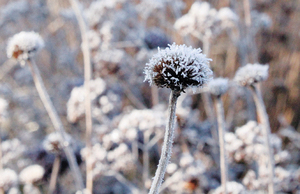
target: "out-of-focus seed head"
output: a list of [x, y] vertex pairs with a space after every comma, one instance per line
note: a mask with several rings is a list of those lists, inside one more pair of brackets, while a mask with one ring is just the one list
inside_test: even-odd
[[5, 191], [11, 188], [12, 187], [16, 186], [18, 183], [18, 177], [15, 171], [14, 171], [10, 169], [7, 168], [5, 169], [0, 170], [0, 188], [4, 189], [4, 191]]
[[[57, 154], [62, 152], [62, 148], [61, 143], [63, 141], [60, 134], [55, 132], [53, 132], [46, 137], [43, 142], [43, 146], [46, 151], [50, 153], [54, 153]], [[71, 143], [72, 139], [69, 135], [65, 133], [66, 143]]]
[[226, 78], [217, 78], [215, 79], [214, 79], [208, 83], [209, 92], [213, 95], [216, 96], [220, 96], [226, 93], [228, 89], [228, 79]]
[[9, 39], [7, 47], [7, 57], [10, 58], [14, 58], [20, 61], [22, 66], [23, 65], [24, 65], [26, 60], [28, 60], [35, 56], [36, 53], [44, 47], [44, 42], [40, 35], [38, 33], [32, 32], [27, 32], [23, 31], [15, 35]]
[[268, 77], [268, 73], [269, 65], [263, 65], [259, 64], [255, 63], [257, 64], [248, 64], [245, 66], [238, 69], [235, 75], [234, 80], [234, 81], [243, 86], [250, 86], [256, 83], [261, 82], [267, 79]]
[[32, 184], [42, 179], [44, 175], [45, 171], [43, 167], [39, 165], [32, 165], [25, 168], [20, 172], [19, 177], [20, 182], [26, 184]]
[[145, 81], [147, 81], [151, 84], [153, 83], [159, 87], [166, 87], [171, 89], [175, 91], [183, 91], [189, 87], [201, 87], [205, 84], [211, 80], [212, 72], [208, 65], [211, 60], [201, 53], [201, 49], [194, 49], [185, 45], [177, 45], [174, 43], [167, 48], [163, 50], [161, 50], [150, 59], [150, 62], [146, 64], [145, 71]]

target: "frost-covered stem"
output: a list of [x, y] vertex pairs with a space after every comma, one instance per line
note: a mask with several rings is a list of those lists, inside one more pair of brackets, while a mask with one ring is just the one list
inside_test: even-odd
[[178, 91], [174, 91], [172, 90], [170, 95], [168, 111], [168, 120], [165, 133], [161, 156], [155, 175], [154, 180], [153, 180], [149, 194], [158, 194], [160, 186], [161, 186], [169, 160], [171, 156], [172, 146], [174, 135], [175, 117], [176, 106], [177, 100], [180, 94], [180, 92]]
[[4, 169], [3, 168], [2, 155], [3, 157], [2, 146], [2, 141], [1, 132], [1, 128], [0, 130], [0, 170]]
[[227, 163], [226, 159], [225, 142], [225, 128], [223, 103], [222, 102], [221, 97], [217, 96], [219, 97], [214, 98], [215, 108], [216, 106], [217, 118], [218, 124], [219, 140], [220, 156], [220, 160], [221, 178], [221, 185], [223, 189], [223, 194], [227, 194], [226, 184], [227, 182]]
[[50, 118], [50, 119], [54, 126], [54, 129], [59, 133], [62, 138], [61, 137], [60, 143], [66, 155], [68, 162], [73, 173], [74, 178], [76, 183], [76, 185], [81, 191], [84, 187], [82, 177], [77, 163], [75, 155], [67, 140], [66, 140], [64, 127], [52, 102], [45, 87], [43, 82], [39, 71], [34, 61], [35, 60], [28, 60], [27, 63], [30, 68], [35, 85], [42, 102]]
[[88, 154], [86, 164], [86, 187], [89, 193], [93, 193], [93, 174], [92, 172], [93, 168], [91, 160], [91, 154], [92, 146], [91, 142], [92, 132], [92, 113], [91, 108], [90, 87], [90, 82], [92, 73], [91, 68], [91, 61], [89, 45], [87, 34], [87, 27], [81, 11], [79, 6], [79, 2], [76, 0], [70, 0], [70, 2], [75, 13], [79, 26], [81, 34], [82, 42], [82, 46], [81, 46], [83, 54], [84, 62], [84, 75], [85, 83], [84, 81], [85, 97], [85, 107], [86, 129], [86, 146], [88, 150]]
[[53, 194], [55, 190], [56, 186], [57, 179], [60, 166], [60, 156], [58, 155], [56, 155], [55, 158], [52, 169], [50, 181], [49, 187], [48, 194]]
[[257, 113], [261, 121], [263, 128], [264, 131], [265, 145], [267, 149], [268, 155], [268, 168], [269, 174], [268, 193], [270, 194], [274, 194], [274, 169], [273, 152], [270, 145], [270, 137], [271, 131], [268, 117], [260, 89], [257, 86], [253, 85], [249, 87], [251, 89], [255, 104], [256, 104]]
[[151, 90], [152, 100], [152, 106], [154, 106], [158, 104], [159, 102], [158, 88], [154, 86], [151, 86]]
[[143, 155], [143, 177], [144, 185], [146, 186], [148, 181], [149, 175], [149, 150], [147, 144], [148, 146], [150, 134], [148, 130], [144, 132], [144, 138]]
[[245, 19], [245, 23], [247, 27], [250, 27], [252, 22], [251, 21], [251, 13], [250, 0], [243, 0], [244, 11], [245, 17], [244, 15]]
[[[1, 128], [0, 131], [0, 172], [3, 168], [2, 157], [2, 143], [1, 132]], [[4, 189], [2, 188], [0, 188], [0, 194], [4, 194]]]
[[[218, 138], [217, 137], [217, 132], [215, 126], [215, 120], [214, 113], [212, 107], [212, 102], [210, 94], [207, 92], [203, 92], [202, 95], [203, 102], [205, 111], [207, 115], [208, 119], [212, 126], [211, 132], [212, 134], [213, 139], [217, 142]], [[203, 53], [207, 55], [205, 56], [209, 56], [210, 52], [210, 38], [209, 36], [205, 36], [202, 41], [203, 43]]]

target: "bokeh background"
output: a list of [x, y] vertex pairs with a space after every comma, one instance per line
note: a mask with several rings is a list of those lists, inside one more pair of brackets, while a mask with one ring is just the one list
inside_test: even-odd
[[[272, 130], [279, 137], [278, 152], [286, 151], [289, 156], [276, 164], [290, 174], [280, 181], [287, 185], [278, 185], [278, 192], [299, 193], [300, 172], [299, 167], [300, 158], [299, 154], [300, 110], [300, 32], [300, 2], [296, 0], [285, 1], [275, 0], [247, 0], [241, 1], [217, 0], [203, 1], [181, 0], [95, 0], [80, 1], [82, 11], [89, 29], [88, 33], [93, 72], [92, 90], [93, 140], [95, 159], [94, 193], [133, 193], [132, 188], [138, 189], [141, 194], [148, 188], [158, 162], [165, 122], [169, 89], [157, 89], [144, 82], [143, 70], [147, 62], [157, 51], [157, 47], [163, 48], [174, 42], [202, 49], [213, 60], [210, 64], [215, 77], [233, 78], [237, 69], [249, 63], [269, 64], [269, 77], [261, 86]], [[4, 101], [1, 123], [2, 157], [3, 168], [11, 168], [18, 173], [31, 164], [38, 164], [44, 167], [45, 175], [36, 184], [42, 194], [47, 192], [52, 166], [55, 156], [46, 152], [43, 146], [43, 141], [53, 130], [53, 126], [39, 98], [28, 67], [21, 67], [16, 61], [7, 59], [6, 52], [7, 40], [19, 31], [34, 31], [39, 33], [45, 41], [45, 48], [37, 55], [36, 60], [47, 89], [67, 131], [74, 138], [76, 152], [83, 176], [85, 176], [84, 154], [85, 140], [85, 128], [83, 94], [84, 73], [80, 31], [75, 15], [68, 1], [54, 0], [0, 0], [0, 96]], [[182, 172], [181, 177], [164, 186], [164, 193], [204, 193], [213, 192], [220, 184], [218, 161], [218, 144], [213, 137], [214, 123], [208, 117], [207, 108], [203, 102], [200, 89], [196, 95], [188, 91], [179, 104], [173, 156], [171, 160], [174, 171], [170, 170], [166, 180], [177, 172]], [[249, 120], [257, 121], [254, 104], [250, 93], [233, 85], [224, 97], [225, 116], [228, 132], [234, 133], [240, 127], [244, 125], [252, 127], [258, 124], [246, 125]], [[230, 180], [242, 183], [247, 171], [255, 168], [255, 162], [229, 156], [230, 164]], [[75, 193], [74, 186], [66, 161], [62, 160], [60, 173], [56, 193]], [[187, 164], [198, 170], [196, 175], [188, 176]], [[264, 186], [256, 188], [243, 183], [247, 190], [263, 190]], [[225, 12], [221, 15], [220, 10], [228, 6], [235, 15]], [[22, 192], [22, 181], [13, 185]], [[186, 153], [192, 158], [184, 158]], [[144, 146], [151, 144], [147, 150]], [[202, 6], [196, 7], [195, 2]]]

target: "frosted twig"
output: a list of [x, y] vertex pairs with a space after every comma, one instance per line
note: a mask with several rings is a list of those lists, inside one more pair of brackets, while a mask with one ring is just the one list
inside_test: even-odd
[[55, 190], [56, 186], [56, 185], [58, 174], [60, 167], [60, 156], [58, 155], [56, 155], [55, 158], [53, 165], [52, 170], [50, 181], [49, 187], [48, 194], [53, 194]]
[[226, 184], [228, 175], [227, 174], [227, 165], [226, 158], [225, 153], [226, 155], [225, 148], [225, 139], [224, 135], [225, 131], [224, 114], [223, 104], [220, 95], [219, 97], [215, 97], [214, 100], [215, 105], [217, 114], [218, 127], [219, 137], [220, 157], [220, 161], [221, 177], [221, 183], [223, 190], [223, 194], [227, 194]]
[[255, 85], [251, 85], [250, 87], [254, 100], [257, 109], [257, 113], [261, 121], [264, 131], [265, 145], [267, 149], [268, 155], [268, 167], [269, 175], [268, 192], [269, 194], [273, 194], [275, 193], [274, 188], [274, 169], [273, 150], [271, 149], [270, 142], [270, 137], [271, 131], [268, 116], [266, 110], [261, 93], [260, 89], [256, 86]]
[[91, 68], [91, 61], [89, 45], [87, 34], [87, 27], [83, 17], [83, 15], [79, 7], [79, 2], [76, 0], [70, 0], [70, 2], [75, 13], [79, 26], [81, 34], [82, 42], [82, 49], [84, 60], [84, 75], [85, 83], [84, 81], [85, 95], [85, 107], [86, 129], [86, 146], [89, 151], [88, 152], [86, 164], [86, 173], [87, 171], [86, 180], [86, 187], [89, 193], [93, 193], [93, 177], [92, 168], [93, 170], [91, 159], [91, 152], [92, 146], [91, 142], [92, 130], [92, 115], [91, 106], [90, 87], [91, 73], [92, 75]]
[[172, 146], [174, 135], [175, 115], [177, 98], [179, 97], [180, 93], [180, 92], [172, 90], [170, 95], [168, 112], [169, 116], [168, 117], [168, 122], [166, 128], [163, 146], [161, 156], [157, 170], [155, 174], [154, 180], [153, 180], [149, 194], [158, 194], [160, 186], [161, 186], [165, 173], [167, 165], [168, 165], [171, 155]]
[[54, 126], [54, 128], [61, 136], [60, 143], [62, 146], [67, 158], [68, 162], [73, 173], [74, 178], [76, 183], [76, 185], [81, 191], [84, 187], [82, 177], [73, 151], [65, 137], [66, 132], [65, 131], [63, 125], [53, 104], [47, 92], [43, 82], [39, 71], [33, 59], [28, 59], [27, 61], [28, 65], [30, 68], [35, 85], [42, 102]]

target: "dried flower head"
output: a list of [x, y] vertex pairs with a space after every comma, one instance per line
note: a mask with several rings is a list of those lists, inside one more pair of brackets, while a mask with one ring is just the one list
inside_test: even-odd
[[[62, 151], [62, 147], [60, 142], [62, 142], [61, 135], [59, 133], [55, 132], [53, 132], [46, 137], [43, 142], [43, 146], [46, 151], [50, 153], [61, 153]], [[66, 143], [70, 143], [72, 140], [71, 136], [65, 133]]]
[[227, 92], [228, 88], [228, 79], [226, 78], [217, 78], [215, 79], [214, 79], [208, 83], [209, 92], [213, 95], [218, 96], [220, 96]]
[[44, 175], [45, 171], [43, 167], [39, 165], [32, 165], [25, 168], [20, 172], [19, 177], [19, 178], [22, 183], [28, 184], [32, 184], [42, 179]]
[[9, 58], [13, 58], [17, 59], [22, 63], [20, 64], [24, 65], [26, 60], [28, 60], [34, 56], [40, 49], [44, 47], [44, 42], [43, 40], [39, 34], [34, 32], [27, 32], [23, 31], [15, 35], [9, 39], [7, 49], [7, 57]]
[[18, 177], [15, 171], [12, 170], [8, 168], [0, 170], [0, 188], [1, 188], [5, 190], [9, 190], [8, 189], [17, 185], [18, 183]]
[[245, 66], [238, 69], [235, 75], [234, 80], [239, 84], [243, 86], [249, 86], [262, 81], [266, 80], [268, 77], [268, 73], [269, 65], [263, 65], [259, 64], [255, 63], [257, 64], [248, 64]]
[[171, 89], [175, 91], [183, 91], [189, 87], [201, 87], [211, 79], [212, 72], [208, 65], [211, 60], [201, 53], [201, 49], [194, 49], [185, 45], [177, 45], [174, 43], [164, 50], [159, 50], [159, 52], [153, 56], [149, 63], [146, 64], [145, 71], [144, 73], [146, 74], [145, 81], [149, 81], [150, 84], [155, 83], [159, 87], [166, 87]]

